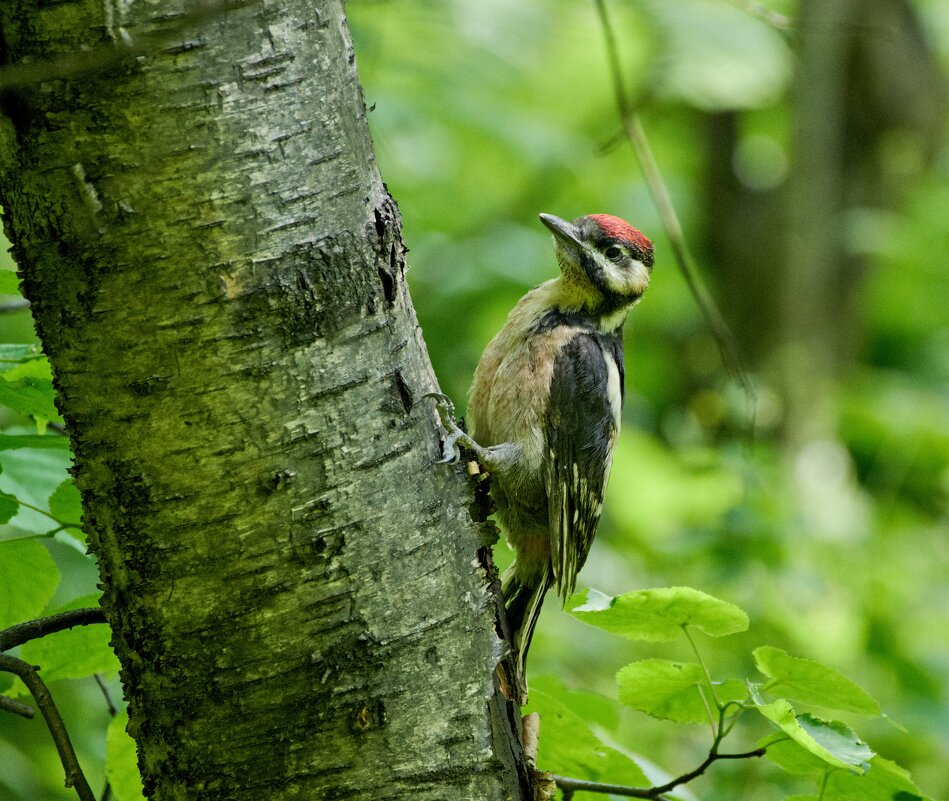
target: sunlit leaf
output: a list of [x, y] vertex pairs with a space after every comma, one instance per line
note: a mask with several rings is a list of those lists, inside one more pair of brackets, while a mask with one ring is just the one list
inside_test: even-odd
[[[708, 696], [703, 670], [699, 664], [674, 662], [661, 659], [649, 659], [632, 663], [622, 668], [617, 674], [616, 678], [619, 690], [619, 699], [623, 704], [660, 719], [666, 719], [684, 723], [706, 723], [709, 718], [706, 703], [714, 710], [714, 703]], [[744, 698], [748, 692], [746, 686], [741, 681], [730, 681], [716, 686], [716, 696], [721, 703]]]
[[753, 651], [756, 664], [760, 671], [774, 680], [768, 683], [768, 691], [790, 699], [837, 710], [848, 711], [874, 716], [881, 714], [876, 701], [858, 685], [831, 668], [812, 660], [790, 656], [782, 650], [771, 646], [761, 646]]
[[836, 721], [825, 721], [805, 713], [797, 715], [787, 700], [781, 699], [769, 704], [755, 704], [758, 712], [777, 726], [807, 751], [834, 766], [863, 773], [868, 762], [874, 755], [871, 749], [844, 724]]
[[674, 587], [637, 591], [610, 597], [591, 588], [576, 594], [568, 600], [566, 607], [569, 612], [582, 621], [627, 638], [659, 642], [672, 640], [680, 635], [684, 626], [695, 628], [711, 636], [719, 637], [747, 630], [748, 617], [739, 607], [688, 587]]
[[128, 714], [124, 711], [115, 716], [109, 725], [106, 737], [106, 758], [105, 773], [117, 801], [143, 801], [143, 787], [138, 767], [135, 743], [125, 730], [128, 724]]
[[829, 767], [826, 761], [807, 750], [783, 732], [775, 732], [758, 742], [758, 747], [766, 748], [765, 757], [792, 775], [819, 775], [826, 771]]
[[36, 540], [10, 540], [0, 542], [0, 629], [38, 617], [52, 597], [60, 580], [60, 572], [46, 547]]
[[20, 294], [19, 287], [19, 279], [16, 273], [12, 270], [0, 269], [0, 295], [16, 295]]

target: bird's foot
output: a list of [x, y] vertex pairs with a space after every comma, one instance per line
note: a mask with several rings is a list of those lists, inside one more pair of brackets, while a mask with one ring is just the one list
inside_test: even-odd
[[442, 426], [448, 434], [443, 442], [442, 457], [435, 463], [447, 463], [456, 464], [460, 459], [460, 446], [474, 450], [478, 450], [478, 446], [470, 436], [460, 428], [454, 417], [454, 406], [451, 400], [445, 395], [441, 393], [427, 393], [422, 397], [433, 399]]

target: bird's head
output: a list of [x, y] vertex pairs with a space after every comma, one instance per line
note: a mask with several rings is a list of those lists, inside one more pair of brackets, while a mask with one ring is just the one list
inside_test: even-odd
[[551, 214], [540, 214], [540, 219], [554, 234], [555, 251], [565, 283], [588, 296], [595, 305], [618, 311], [630, 306], [638, 300], [648, 287], [653, 261], [653, 244], [640, 231], [618, 217], [605, 214], [593, 214], [580, 217], [570, 222]]

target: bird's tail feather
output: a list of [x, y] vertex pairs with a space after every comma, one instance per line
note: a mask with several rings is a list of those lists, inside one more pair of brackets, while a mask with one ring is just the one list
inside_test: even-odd
[[546, 566], [540, 576], [531, 576], [529, 581], [515, 574], [516, 563], [507, 569], [502, 577], [502, 594], [505, 605], [512, 645], [514, 650], [515, 686], [519, 703], [524, 704], [527, 700], [526, 663], [527, 654], [545, 594], [552, 582], [550, 566]]

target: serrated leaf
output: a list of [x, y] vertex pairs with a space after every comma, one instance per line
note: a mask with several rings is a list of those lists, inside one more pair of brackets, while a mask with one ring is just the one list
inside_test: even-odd
[[11, 540], [0, 542], [0, 629], [38, 617], [51, 599], [60, 581], [60, 572], [46, 547], [35, 540]]
[[0, 450], [16, 450], [26, 448], [69, 450], [69, 442], [67, 438], [59, 435], [16, 435], [0, 434]]
[[105, 772], [113, 793], [118, 801], [143, 801], [143, 787], [138, 767], [135, 742], [127, 733], [128, 717], [127, 712], [123, 711], [115, 716], [109, 725], [106, 738], [106, 757]]
[[859, 772], [863, 772], [874, 753], [849, 727], [837, 721], [825, 721], [805, 713], [797, 716], [788, 701], [781, 699], [769, 704], [760, 704], [760, 698], [755, 698], [756, 708], [761, 715], [776, 725], [797, 743], [809, 752], [833, 766]]
[[877, 717], [881, 712], [878, 703], [861, 687], [835, 670], [817, 661], [791, 656], [781, 649], [770, 646], [763, 646], [754, 650], [753, 654], [758, 668], [763, 674], [773, 679], [766, 689], [789, 699], [837, 710], [848, 711]]
[[50, 380], [28, 377], [24, 377], [12, 381], [0, 380], [0, 405], [6, 406], [21, 414], [49, 420], [59, 420], [59, 414], [54, 403], [54, 390]]
[[580, 620], [626, 638], [657, 642], [670, 641], [679, 635], [685, 626], [693, 627], [713, 637], [725, 636], [746, 630], [748, 626], [748, 617], [739, 607], [688, 587], [673, 587], [638, 591], [611, 597], [592, 589], [576, 594], [568, 600], [566, 608], [574, 616]]
[[6, 524], [19, 510], [20, 506], [15, 496], [9, 494], [4, 492], [0, 491], [0, 524]]
[[923, 797], [919, 789], [912, 780], [909, 773], [896, 764], [876, 755], [871, 761], [869, 770], [863, 775], [839, 772], [831, 773], [826, 783], [823, 797], [824, 801], [851, 801], [856, 798], [862, 801], [922, 801]]
[[[632, 663], [622, 668], [616, 676], [621, 703], [656, 718], [672, 720], [683, 723], [704, 723], [708, 721], [708, 715], [703, 697], [707, 693], [703, 670], [698, 663], [682, 663], [659, 659], [649, 659]], [[716, 686], [716, 694], [720, 702], [743, 699], [747, 694], [747, 688], [742, 682], [730, 681]], [[713, 699], [707, 698], [708, 704], [714, 709]]]
[[[27, 643], [22, 647], [22, 658], [29, 662], [40, 666], [40, 676], [47, 682], [69, 678], [84, 678], [98, 673], [105, 674], [117, 673], [119, 663], [109, 643], [111, 635], [110, 627], [103, 624], [94, 624], [61, 631]], [[65, 606], [50, 612], [52, 614], [78, 608], [99, 607], [99, 595], [92, 595], [75, 599]]]
[[607, 781], [642, 787], [649, 786], [649, 781], [639, 766], [628, 756], [605, 744], [590, 728], [585, 721], [554, 695], [548, 695], [532, 683], [530, 689], [530, 702], [524, 713], [539, 712], [541, 716], [541, 729], [537, 762], [540, 769], [596, 781]]
[[49, 510], [61, 523], [81, 528], [81, 517], [82, 511], [80, 494], [72, 478], [66, 478], [49, 497]]
[[16, 295], [20, 294], [19, 285], [19, 279], [16, 272], [12, 270], [0, 269], [0, 294], [5, 295]]

